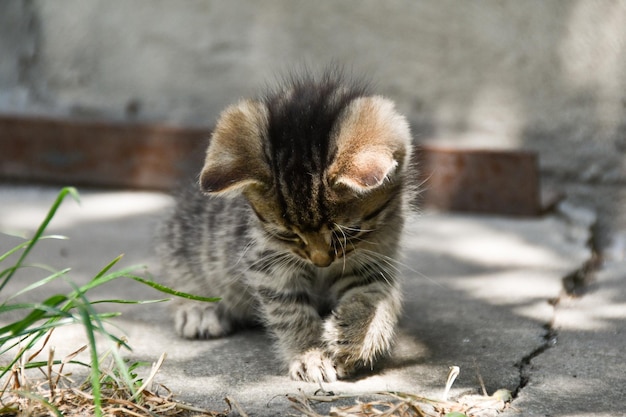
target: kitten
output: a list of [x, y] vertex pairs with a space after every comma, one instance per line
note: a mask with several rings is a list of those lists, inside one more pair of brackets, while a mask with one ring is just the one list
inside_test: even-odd
[[218, 338], [247, 325], [262, 324], [272, 333], [292, 379], [310, 381], [334, 381], [372, 364], [390, 349], [401, 306], [401, 294], [396, 257], [409, 200], [408, 169], [412, 146], [408, 124], [388, 99], [369, 94], [367, 87], [331, 70], [318, 79], [308, 76], [292, 77], [283, 86], [258, 99], [241, 101], [223, 111], [213, 132], [199, 181], [202, 192], [187, 191], [164, 226], [164, 240], [160, 250], [165, 272], [176, 289], [206, 296], [219, 296], [223, 300], [214, 304], [182, 300], [176, 305], [175, 328], [185, 338]]

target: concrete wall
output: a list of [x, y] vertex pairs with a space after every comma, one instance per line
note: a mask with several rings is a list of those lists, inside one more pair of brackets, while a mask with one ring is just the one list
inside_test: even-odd
[[626, 216], [621, 208], [626, 199], [626, 0], [476, 0], [384, 0], [271, 0], [265, 1], [169, 0], [6, 0], [0, 3], [0, 111], [31, 112], [125, 120], [157, 120], [177, 124], [211, 126], [221, 108], [241, 97], [256, 93], [274, 74], [305, 64], [315, 69], [334, 61], [372, 78], [381, 93], [394, 99], [411, 120], [418, 141], [460, 145], [539, 150], [545, 182], [565, 189], [573, 199], [595, 206], [606, 214], [605, 230], [619, 225], [626, 230]]

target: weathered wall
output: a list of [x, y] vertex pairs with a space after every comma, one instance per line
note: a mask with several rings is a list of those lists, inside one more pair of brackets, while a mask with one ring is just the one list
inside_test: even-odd
[[5, 0], [0, 7], [0, 110], [11, 112], [33, 112], [116, 119], [158, 120], [178, 124], [211, 125], [221, 108], [239, 98], [254, 93], [277, 73], [304, 64], [314, 68], [334, 61], [374, 79], [380, 92], [393, 98], [410, 119], [418, 140], [461, 145], [539, 150], [545, 181], [566, 188], [574, 198], [602, 208], [614, 223], [626, 226], [621, 207], [626, 200], [626, 161], [626, 0], [496, 1], [334, 0], [292, 0], [246, 1], [192, 0], [177, 2], [162, 0]]

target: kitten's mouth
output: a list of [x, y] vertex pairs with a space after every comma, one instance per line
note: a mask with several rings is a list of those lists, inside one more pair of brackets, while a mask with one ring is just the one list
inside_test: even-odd
[[294, 237], [289, 240], [293, 242], [292, 251], [300, 257], [321, 268], [326, 268], [336, 261], [344, 258], [355, 249], [354, 244], [348, 244], [348, 238], [345, 232], [341, 233], [345, 236], [343, 241], [337, 240], [333, 233], [327, 229], [322, 232], [312, 233], [294, 233]]
[[343, 258], [353, 250], [351, 248], [344, 251], [343, 250], [339, 251], [326, 252], [322, 250], [314, 250], [309, 253], [307, 253], [306, 258], [317, 267], [324, 268], [329, 266], [335, 261]]

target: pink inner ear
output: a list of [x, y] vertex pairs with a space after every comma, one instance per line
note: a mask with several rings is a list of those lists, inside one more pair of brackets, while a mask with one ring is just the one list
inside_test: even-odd
[[397, 166], [397, 162], [384, 152], [365, 151], [356, 155], [351, 163], [343, 174], [337, 179], [337, 183], [341, 183], [359, 192], [363, 192], [382, 185], [385, 179]]

